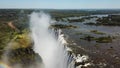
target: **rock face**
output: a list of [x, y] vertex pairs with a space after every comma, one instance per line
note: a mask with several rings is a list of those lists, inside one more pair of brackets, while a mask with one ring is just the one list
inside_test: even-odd
[[22, 34], [16, 34], [12, 40], [13, 41], [9, 41], [11, 42], [6, 46], [5, 51], [3, 56], [7, 57], [7, 64], [8, 64], [13, 68], [35, 68], [42, 67], [43, 68], [42, 58], [36, 53], [34, 51], [32, 45], [33, 47], [33, 44], [31, 38], [29, 37], [27, 32], [23, 32]]
[[37, 68], [42, 66], [42, 68], [43, 68], [42, 58], [36, 53], [34, 51], [32, 46], [33, 46], [32, 40], [30, 38], [27, 33], [24, 33], [20, 34], [16, 34], [13, 38], [4, 49], [3, 54], [3, 58], [1, 58], [6, 60], [8, 61], [3, 61], [12, 67], [13, 68]]
[[28, 47], [26, 48], [21, 48], [13, 50], [10, 51], [8, 55], [7, 53], [8, 57], [8, 60], [10, 64], [10, 66], [15, 66], [16, 64], [20, 64], [21, 66], [19, 67], [24, 68], [26, 68], [30, 66], [34, 68], [37, 68], [37, 64], [41, 64], [42, 67], [42, 60], [40, 56], [33, 51], [32, 47]]

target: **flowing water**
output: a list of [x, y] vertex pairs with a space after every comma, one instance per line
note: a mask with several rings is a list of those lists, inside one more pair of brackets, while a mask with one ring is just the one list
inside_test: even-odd
[[[68, 61], [69, 56], [68, 55], [66, 48], [67, 43], [64, 38], [64, 34], [62, 34], [61, 30], [59, 30], [49, 29], [50, 25], [53, 23], [50, 16], [49, 15], [42, 12], [40, 13], [35, 13], [35, 12], [31, 14], [30, 17], [30, 26], [32, 34], [31, 33], [34, 43], [34, 51], [40, 55], [42, 57], [44, 66], [45, 68], [74, 68], [70, 66], [68, 67], [69, 63], [67, 63], [71, 61]], [[73, 64], [72, 66], [74, 66]]]

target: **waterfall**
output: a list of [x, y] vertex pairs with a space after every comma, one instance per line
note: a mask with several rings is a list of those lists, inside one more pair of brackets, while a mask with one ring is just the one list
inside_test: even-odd
[[72, 57], [69, 55], [68, 54], [66, 46], [67, 43], [64, 38], [64, 33], [63, 35], [61, 30], [60, 30], [49, 29], [49, 26], [53, 23], [50, 16], [49, 15], [42, 12], [39, 13], [35, 12], [31, 14], [30, 17], [30, 25], [31, 33], [34, 43], [34, 51], [39, 54], [42, 58], [44, 64], [44, 68], [72, 68], [69, 64], [69, 62], [72, 62], [68, 59]]

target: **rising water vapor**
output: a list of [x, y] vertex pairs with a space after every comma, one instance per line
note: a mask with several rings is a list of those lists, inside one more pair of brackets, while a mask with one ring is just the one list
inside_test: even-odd
[[68, 65], [67, 61], [68, 61], [67, 51], [66, 51], [64, 46], [66, 43], [66, 42], [63, 37], [65, 35], [61, 34], [61, 30], [59, 30], [49, 29], [49, 25], [50, 26], [52, 22], [51, 18], [48, 14], [42, 13], [44, 12], [38, 13], [35, 12], [31, 14], [30, 17], [30, 27], [32, 34], [31, 34], [34, 41], [34, 51], [40, 55], [42, 57], [45, 68], [69, 68], [67, 67]]

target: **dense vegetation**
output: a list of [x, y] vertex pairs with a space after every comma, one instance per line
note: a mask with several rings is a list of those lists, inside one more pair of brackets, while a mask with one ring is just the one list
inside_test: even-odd
[[[19, 63], [20, 63], [24, 66], [22, 67], [25, 68], [27, 67], [23, 67], [26, 65], [30, 65], [30, 64], [35, 62], [37, 58], [38, 59], [41, 59], [38, 61], [42, 62], [41, 57], [33, 51], [33, 43], [29, 35], [29, 31], [30, 33], [28, 26], [29, 26], [28, 23], [29, 25], [28, 20], [28, 16], [20, 10], [0, 10], [0, 60], [3, 56], [4, 58], [4, 53], [8, 52], [6, 51], [9, 50], [11, 51], [9, 52], [11, 53], [7, 54], [7, 57], [11, 58], [9, 59], [9, 63], [12, 65]], [[10, 47], [10, 49], [8, 49], [6, 48]]]
[[51, 25], [51, 27], [59, 29], [70, 28], [77, 28], [77, 26], [71, 25], [59, 24], [54, 24], [56, 25]]
[[89, 25], [96, 25], [97, 26], [101, 25], [108, 26], [120, 26], [120, 15], [108, 15], [110, 16], [99, 18], [97, 19], [97, 23], [92, 22], [86, 23], [84, 24]]
[[115, 26], [120, 26], [120, 15], [110, 15], [107, 17], [100, 18], [96, 21], [98, 21], [97, 25], [102, 25]]
[[86, 36], [82, 38], [79, 39], [90, 41], [96, 41], [98, 43], [111, 43], [114, 38], [110, 36], [97, 37], [94, 37], [89, 35], [87, 36]]

